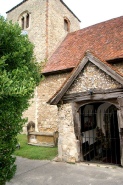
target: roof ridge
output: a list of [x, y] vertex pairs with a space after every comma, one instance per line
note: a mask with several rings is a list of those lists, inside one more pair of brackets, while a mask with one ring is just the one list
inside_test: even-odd
[[77, 33], [77, 32], [81, 32], [81, 31], [89, 29], [106, 23], [110, 24], [108, 23], [114, 21], [112, 20], [117, 20], [119, 18], [123, 18], [123, 16], [118, 16], [120, 17], [115, 17], [111, 19], [97, 23], [94, 24], [80, 29], [69, 33], [68, 34], [68, 35], [72, 34], [70, 35]]

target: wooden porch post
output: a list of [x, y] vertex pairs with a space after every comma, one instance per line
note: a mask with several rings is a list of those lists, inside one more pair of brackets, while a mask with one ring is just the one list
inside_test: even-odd
[[120, 144], [121, 158], [121, 166], [123, 166], [123, 97], [118, 97], [119, 108], [118, 113], [118, 122], [119, 126], [120, 140]]
[[83, 157], [82, 148], [82, 142], [81, 127], [81, 120], [80, 116], [81, 118], [80, 109], [80, 105], [76, 103], [73, 103], [73, 112], [74, 124], [74, 128], [76, 139], [79, 141], [80, 145], [80, 161], [84, 161]]

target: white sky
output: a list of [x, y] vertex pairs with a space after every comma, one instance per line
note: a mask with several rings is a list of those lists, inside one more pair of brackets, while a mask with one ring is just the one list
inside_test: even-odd
[[[122, 16], [123, 14], [123, 0], [64, 0], [64, 1], [68, 6], [75, 14], [81, 21], [81, 28], [83, 28], [100, 22], [111, 19], [117, 17]], [[5, 16], [6, 14], [5, 12], [9, 10], [16, 5], [22, 1], [23, 0], [0, 0], [0, 14]]]

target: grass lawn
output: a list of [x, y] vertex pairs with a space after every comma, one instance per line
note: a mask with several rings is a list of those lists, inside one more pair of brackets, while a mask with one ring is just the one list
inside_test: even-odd
[[27, 142], [27, 136], [22, 134], [19, 134], [18, 136], [18, 140], [20, 144], [20, 149], [16, 149], [16, 152], [15, 150], [14, 155], [19, 156], [30, 159], [48, 160], [52, 160], [57, 154], [57, 147], [48, 147], [36, 146], [28, 145]]

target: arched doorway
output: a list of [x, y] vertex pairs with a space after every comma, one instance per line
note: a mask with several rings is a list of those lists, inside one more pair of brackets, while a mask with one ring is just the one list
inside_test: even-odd
[[120, 144], [119, 131], [117, 115], [117, 108], [113, 105], [109, 103], [105, 102], [97, 102], [95, 103], [87, 104], [81, 107], [80, 111], [81, 117], [81, 128], [82, 144], [81, 149], [82, 147], [82, 154], [84, 161], [87, 161], [114, 164], [119, 164], [120, 166]]

